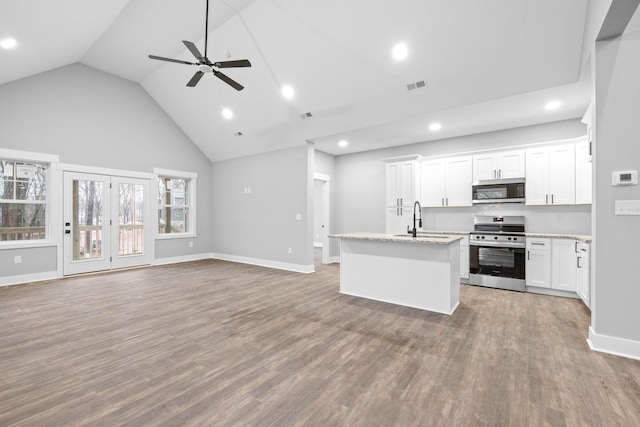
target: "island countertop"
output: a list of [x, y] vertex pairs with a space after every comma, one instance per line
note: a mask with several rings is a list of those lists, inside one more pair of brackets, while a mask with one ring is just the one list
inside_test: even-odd
[[460, 240], [464, 237], [460, 235], [453, 235], [434, 233], [434, 235], [430, 235], [421, 233], [415, 238], [408, 234], [401, 234], [397, 235], [380, 233], [360, 232], [351, 232], [353, 233], [333, 234], [328, 237], [335, 238], [345, 239], [368, 240], [386, 242], [413, 243], [416, 244], [430, 244], [447, 245]]

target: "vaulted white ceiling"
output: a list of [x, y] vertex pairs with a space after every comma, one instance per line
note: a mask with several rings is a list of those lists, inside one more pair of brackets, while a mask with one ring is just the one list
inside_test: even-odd
[[[588, 0], [378, 0], [210, 0], [208, 57], [213, 60], [250, 58], [253, 67], [221, 70], [246, 88], [239, 93], [211, 75], [205, 75], [195, 88], [185, 87], [196, 67], [150, 60], [148, 54], [191, 61], [195, 59], [180, 41], [191, 40], [204, 52], [205, 0], [1, 0], [0, 5], [0, 38], [15, 37], [20, 45], [10, 51], [0, 51], [0, 84], [76, 62], [140, 83], [203, 152], [214, 161], [313, 142], [317, 148], [332, 155], [578, 117], [583, 114], [589, 101], [588, 43], [593, 42], [587, 19]], [[391, 56], [392, 46], [401, 41], [409, 46], [409, 55], [405, 61], [395, 61]], [[295, 89], [295, 98], [286, 101], [279, 91], [284, 83]], [[425, 79], [428, 88], [407, 92], [407, 83]], [[544, 110], [544, 103], [557, 98], [564, 104], [554, 112]], [[221, 114], [223, 107], [233, 109], [234, 118], [226, 121]], [[442, 129], [435, 133], [427, 129], [432, 120], [442, 123]], [[336, 146], [341, 138], [350, 141], [347, 149]], [[304, 119], [299, 116], [309, 111], [313, 117]]]

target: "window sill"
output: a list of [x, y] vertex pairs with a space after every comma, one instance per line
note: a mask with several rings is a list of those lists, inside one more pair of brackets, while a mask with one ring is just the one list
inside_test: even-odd
[[49, 240], [33, 240], [31, 241], [6, 241], [0, 242], [0, 250], [26, 249], [30, 248], [53, 247], [57, 247], [58, 245], [57, 243]]
[[159, 234], [155, 236], [155, 240], [161, 240], [180, 239], [184, 239], [195, 238], [197, 237], [195, 233], [177, 233], [173, 234]]

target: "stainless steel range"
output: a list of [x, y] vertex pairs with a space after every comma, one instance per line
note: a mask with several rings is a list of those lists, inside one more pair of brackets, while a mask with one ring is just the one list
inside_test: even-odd
[[525, 291], [525, 216], [475, 216], [474, 221], [474, 232], [470, 234], [470, 284], [519, 291]]

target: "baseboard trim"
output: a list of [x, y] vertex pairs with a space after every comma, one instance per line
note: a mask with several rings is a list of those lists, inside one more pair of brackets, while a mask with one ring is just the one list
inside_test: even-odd
[[526, 286], [526, 292], [530, 293], [534, 293], [544, 295], [564, 297], [578, 299], [580, 299], [580, 297], [576, 292], [566, 291], [548, 288], [542, 288], [538, 287]]
[[598, 334], [590, 326], [589, 331], [589, 337], [587, 340], [588, 345], [592, 350], [632, 359], [640, 360], [640, 342], [622, 338]]
[[19, 275], [12, 276], [0, 277], [0, 286], [8, 286], [24, 284], [49, 280], [57, 279], [61, 277], [57, 271], [51, 271], [49, 272], [35, 273], [31, 274]]
[[329, 263], [340, 263], [340, 256], [333, 256], [329, 258]]
[[212, 253], [200, 253], [202, 254], [197, 254], [174, 257], [160, 258], [155, 259], [152, 265], [156, 266], [187, 262], [203, 260], [204, 259], [209, 259], [213, 258]]
[[214, 259], [253, 265], [270, 268], [295, 272], [307, 274], [316, 272], [313, 265], [304, 265], [288, 263], [270, 260], [239, 256], [219, 253], [214, 253], [210, 255]]

